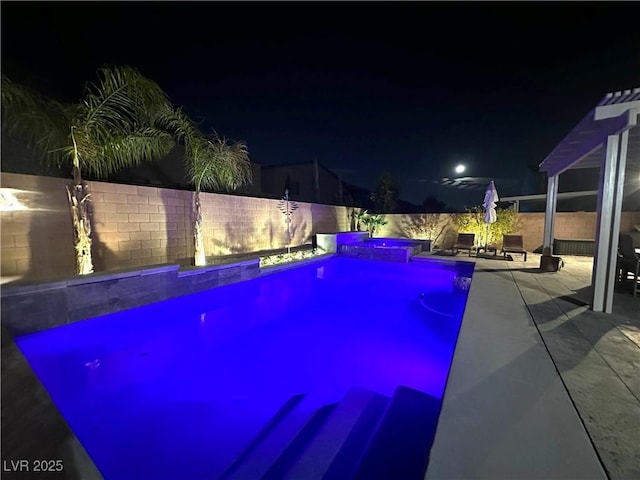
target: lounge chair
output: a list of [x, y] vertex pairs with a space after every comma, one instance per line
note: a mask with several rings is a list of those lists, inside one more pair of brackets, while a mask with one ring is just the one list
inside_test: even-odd
[[634, 244], [634, 240], [632, 236], [628, 234], [621, 234], [619, 237], [619, 265], [622, 272], [622, 280], [626, 281], [631, 276], [633, 280], [633, 295], [635, 298], [640, 291], [640, 256], [635, 251]]
[[506, 258], [506, 253], [518, 253], [524, 255], [524, 261], [527, 262], [527, 252], [524, 248], [523, 243], [523, 235], [516, 235], [510, 234], [508, 235], [503, 235], [503, 244], [502, 249], [503, 257]]
[[475, 238], [475, 234], [471, 233], [459, 233], [457, 239], [456, 243], [453, 247], [453, 251], [457, 254], [459, 250], [468, 250], [470, 257], [471, 255], [471, 250], [475, 248], [474, 246]]

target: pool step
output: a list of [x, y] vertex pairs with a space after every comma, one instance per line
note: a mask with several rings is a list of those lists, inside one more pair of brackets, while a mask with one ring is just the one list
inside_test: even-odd
[[441, 403], [440, 399], [408, 387], [400, 386], [395, 391], [388, 406], [359, 463], [355, 475], [346, 478], [362, 480], [384, 480], [392, 478], [411, 480], [412, 479], [421, 480], [424, 476], [428, 462], [430, 450], [434, 439]]
[[276, 413], [241, 454], [218, 479], [223, 480], [239, 480], [244, 479], [251, 480], [261, 478], [300, 431], [310, 420], [309, 416], [303, 413], [306, 395], [300, 393], [290, 398]]
[[336, 480], [359, 479], [368, 480], [396, 478], [420, 480], [424, 474], [436, 427], [440, 406], [439, 399], [401, 385], [390, 398], [360, 387], [351, 388], [341, 402], [325, 405], [318, 409], [311, 408], [311, 400], [303, 395], [292, 397], [277, 413], [254, 440], [219, 479], [224, 480]]
[[273, 475], [264, 478], [272, 480], [278, 479], [288, 480], [332, 478], [343, 479], [350, 478], [357, 466], [357, 462], [363, 453], [369, 439], [386, 407], [389, 399], [370, 390], [354, 387], [348, 391], [345, 397], [337, 406], [321, 427], [315, 436], [307, 445], [302, 455], [295, 459], [288, 469], [279, 469], [272, 471]]

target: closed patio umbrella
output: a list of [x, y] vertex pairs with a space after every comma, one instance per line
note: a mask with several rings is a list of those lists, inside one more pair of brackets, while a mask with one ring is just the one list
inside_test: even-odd
[[488, 237], [489, 225], [497, 221], [496, 204], [499, 200], [498, 194], [495, 186], [494, 181], [491, 181], [487, 188], [484, 198], [483, 206], [485, 210], [484, 221], [487, 226], [486, 229], [485, 248], [488, 247]]

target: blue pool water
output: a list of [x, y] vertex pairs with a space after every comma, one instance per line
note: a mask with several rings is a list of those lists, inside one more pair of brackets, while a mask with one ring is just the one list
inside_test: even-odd
[[443, 394], [467, 298], [467, 290], [454, 288], [454, 277], [471, 277], [473, 264], [461, 262], [390, 263], [337, 257], [322, 262], [265, 275], [260, 278], [16, 338], [17, 344], [53, 400], [106, 479], [215, 479], [235, 460], [284, 403], [295, 395], [306, 394], [305, 408], [312, 410], [340, 400], [351, 387], [362, 387], [389, 397], [400, 384], [440, 399]]

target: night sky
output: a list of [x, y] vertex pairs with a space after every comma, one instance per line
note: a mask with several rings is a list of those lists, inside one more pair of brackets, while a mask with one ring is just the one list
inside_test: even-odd
[[[247, 142], [252, 160], [265, 164], [318, 161], [335, 171], [342, 170], [344, 180], [370, 189], [386, 170], [400, 180], [401, 198], [418, 204], [430, 194], [452, 206], [480, 203], [488, 181], [494, 179], [500, 196], [522, 193], [528, 165], [537, 165], [607, 92], [640, 86], [640, 9], [635, 2], [445, 3], [411, 2], [229, 2], [68, 2], [2, 2], [2, 70], [9, 77], [63, 100], [78, 100], [85, 82], [94, 79], [96, 69], [105, 64], [129, 64], [160, 84], [176, 106], [182, 106], [192, 118], [204, 121], [203, 128]], [[451, 182], [454, 166], [460, 162], [467, 165], [464, 182]]]

